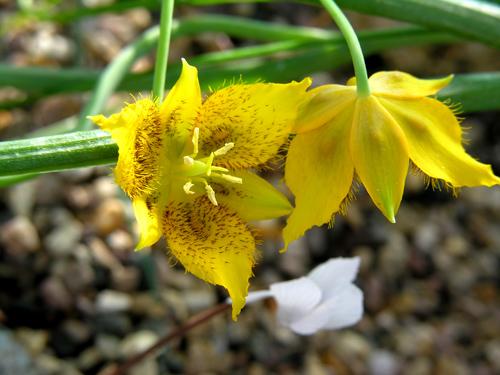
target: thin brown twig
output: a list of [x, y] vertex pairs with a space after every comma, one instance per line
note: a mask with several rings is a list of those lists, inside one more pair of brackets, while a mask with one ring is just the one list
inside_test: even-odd
[[128, 359], [113, 372], [109, 375], [125, 375], [128, 370], [169, 343], [171, 341], [176, 338], [181, 337], [193, 328], [207, 321], [213, 317], [229, 309], [232, 305], [224, 303], [222, 303], [211, 308], [205, 310], [195, 315], [182, 325], [164, 337], [160, 339], [148, 349], [133, 356]]

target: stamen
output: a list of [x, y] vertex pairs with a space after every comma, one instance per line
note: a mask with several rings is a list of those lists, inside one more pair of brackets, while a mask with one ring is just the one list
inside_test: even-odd
[[183, 157], [184, 163], [185, 165], [189, 166], [193, 166], [194, 164], [194, 159], [190, 156], [185, 156]]
[[212, 204], [216, 206], [218, 205], [218, 203], [216, 199], [215, 192], [211, 186], [207, 183], [206, 182], [205, 188], [208, 197]]
[[192, 157], [196, 157], [198, 153], [199, 149], [198, 147], [199, 141], [199, 131], [200, 131], [198, 127], [195, 127], [193, 131], [192, 141], [193, 145], [193, 152]]
[[224, 172], [224, 173], [229, 172], [229, 170], [225, 168], [216, 166], [212, 166], [211, 170], [213, 171]]
[[187, 182], [183, 185], [183, 189], [185, 193], [189, 195], [191, 194], [195, 194], [191, 189], [194, 185], [191, 180], [187, 180], [189, 181]]
[[212, 176], [217, 177], [232, 183], [241, 184], [243, 183], [243, 179], [239, 177], [234, 176], [227, 174], [225, 174], [213, 173]]
[[229, 151], [234, 147], [234, 143], [232, 142], [228, 142], [230, 143], [227, 143], [222, 147], [218, 149], [214, 152], [215, 156], [220, 156], [225, 154]]
[[215, 155], [216, 154], [212, 152], [207, 158], [206, 163], [208, 166], [208, 168], [206, 172], [206, 175], [209, 176], [211, 175], [212, 167], [213, 169], [212, 165]]

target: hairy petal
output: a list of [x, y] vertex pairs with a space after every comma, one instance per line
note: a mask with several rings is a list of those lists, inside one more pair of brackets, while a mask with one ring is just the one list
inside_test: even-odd
[[218, 201], [236, 211], [243, 221], [247, 222], [249, 221], [269, 219], [275, 218], [289, 214], [292, 208], [288, 199], [268, 182], [254, 173], [246, 171], [233, 171], [231, 175], [242, 179], [242, 184], [229, 183], [213, 177], [211, 184], [215, 192]]
[[255, 262], [255, 241], [251, 233], [236, 212], [222, 205], [215, 206], [205, 196], [190, 201], [172, 202], [166, 207], [162, 220], [162, 230], [167, 240], [171, 252], [183, 265], [185, 269], [201, 279], [210, 283], [220, 285], [227, 289], [231, 298], [233, 306], [232, 315], [235, 321], [245, 303], [245, 299], [248, 293], [249, 279], [252, 275], [252, 268]]
[[[167, 135], [170, 141], [165, 151], [173, 157], [178, 156], [183, 152], [186, 146], [191, 147], [190, 139], [194, 126], [195, 118], [201, 105], [202, 101], [197, 68], [190, 65], [182, 58], [182, 69], [181, 74], [177, 82], [169, 92], [166, 98], [160, 107], [161, 121], [165, 124]], [[188, 154], [192, 150], [187, 150]]]
[[310, 131], [324, 125], [330, 121], [348, 106], [353, 104], [356, 98], [356, 93], [355, 88], [341, 85], [324, 85], [307, 92], [311, 98], [302, 108], [299, 112], [296, 124], [293, 130], [294, 133], [302, 133]]
[[137, 198], [132, 201], [135, 216], [138, 223], [139, 235], [139, 241], [136, 247], [137, 251], [145, 247], [151, 246], [159, 240], [161, 236], [161, 232], [159, 228], [159, 222], [156, 207], [142, 199]]
[[[407, 73], [396, 71], [382, 71], [374, 74], [369, 78], [369, 83], [372, 93], [378, 96], [391, 97], [402, 99], [408, 99], [419, 98], [435, 94], [450, 83], [453, 78], [453, 75], [438, 79], [419, 79]], [[355, 85], [355, 78], [351, 78], [348, 82], [349, 85]]]
[[160, 118], [157, 105], [151, 99], [142, 99], [128, 105], [119, 112], [107, 118], [101, 115], [94, 116], [90, 119], [104, 130], [110, 132], [112, 137], [116, 142], [119, 148], [119, 155], [117, 164], [114, 170], [116, 181], [121, 188], [133, 199], [150, 193], [157, 187], [160, 159], [159, 155], [164, 141], [164, 128]]
[[290, 144], [285, 169], [285, 181], [295, 196], [295, 208], [289, 218], [283, 232], [285, 243], [285, 248], [293, 241], [298, 238], [308, 229], [315, 225], [321, 225], [330, 221], [333, 214], [339, 210], [343, 201], [350, 191], [353, 179], [354, 169], [349, 149], [349, 136], [353, 113], [353, 108], [347, 108], [324, 126], [309, 132], [298, 134]]
[[379, 208], [389, 221], [395, 222], [395, 216], [401, 201], [409, 163], [408, 148], [404, 134], [392, 117], [380, 104], [374, 96], [369, 96], [364, 98], [358, 98], [354, 116], [350, 142], [351, 146], [351, 154], [357, 174], [377, 207]]
[[196, 123], [200, 130], [200, 150], [202, 154], [206, 155], [230, 142], [234, 143], [234, 147], [224, 155], [217, 157], [217, 164], [230, 169], [243, 169], [260, 165], [266, 162], [277, 154], [279, 149], [287, 140], [288, 135], [291, 131], [297, 116], [298, 108], [307, 98], [305, 91], [312, 81], [307, 78], [300, 82], [294, 82], [287, 84], [273, 84], [261, 83], [244, 85], [240, 84], [232, 85], [213, 93], [203, 104]]
[[490, 165], [482, 164], [466, 153], [462, 145], [462, 137], [460, 124], [451, 110], [444, 104], [436, 100], [428, 98], [409, 101], [393, 99], [380, 99], [381, 104], [388, 110], [405, 133], [409, 147], [409, 154], [411, 159], [421, 170], [432, 178], [441, 179], [456, 187], [467, 186], [492, 186], [500, 183], [500, 178], [494, 175]]

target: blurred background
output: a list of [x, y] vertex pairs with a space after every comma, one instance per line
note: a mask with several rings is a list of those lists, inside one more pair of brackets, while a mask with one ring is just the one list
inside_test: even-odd
[[[251, 280], [252, 290], [267, 288], [273, 282], [302, 276], [319, 263], [336, 256], [361, 256], [362, 266], [357, 282], [365, 295], [365, 315], [361, 322], [350, 329], [301, 337], [276, 324], [272, 300], [246, 307], [235, 324], [227, 313], [194, 330], [131, 370], [130, 374], [348, 374], [500, 374], [500, 187], [463, 189], [455, 199], [451, 192], [427, 190], [422, 177], [410, 174], [396, 224], [388, 223], [361, 189], [345, 215], [336, 218], [334, 229], [313, 228], [284, 254], [279, 254], [281, 221], [269, 221], [256, 224], [264, 234], [261, 259]], [[134, 353], [141, 351], [196, 313], [226, 299], [223, 290], [200, 281], [172, 261], [162, 241], [149, 251], [133, 252], [137, 232], [129, 201], [114, 183], [110, 167], [96, 167], [46, 175], [0, 190], [0, 374], [103, 374]], [[0, 23], [10, 26], [0, 35], [0, 62], [17, 66], [104, 68], [132, 40], [158, 21], [158, 12], [142, 8], [84, 18], [68, 24], [19, 17], [19, 4], [30, 7], [30, 1], [0, 0]], [[367, 58], [369, 73], [384, 70], [402, 70], [421, 77], [500, 70], [500, 52], [473, 42], [445, 45], [393, 49]], [[38, 97], [17, 106], [0, 106], [0, 139], [14, 139], [79, 113], [89, 95], [71, 93]], [[319, 8], [294, 4], [241, 4], [198, 8], [180, 5], [175, 10], [178, 18], [204, 13], [222, 13], [294, 25], [334, 28], [328, 15]], [[500, 127], [498, 111], [468, 114], [462, 125], [467, 129], [467, 151], [500, 173]], [[219, 33], [206, 33], [193, 37], [183, 37], [172, 42], [170, 61], [211, 51], [225, 50], [251, 43]], [[353, 74], [350, 64], [341, 68], [312, 75], [315, 84], [343, 83]], [[356, 30], [394, 26], [397, 22], [348, 12]], [[10, 87], [0, 87], [0, 103], [22, 99], [23, 93]], [[153, 53], [136, 61], [133, 72], [150, 71], [154, 65]], [[109, 101], [109, 108], [116, 111], [131, 95], [119, 92]], [[85, 7], [113, 2], [108, 0], [81, 0]], [[281, 174], [266, 174], [280, 187]]]

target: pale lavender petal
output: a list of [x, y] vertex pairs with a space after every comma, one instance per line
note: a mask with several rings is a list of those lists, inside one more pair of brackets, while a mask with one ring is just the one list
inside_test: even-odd
[[270, 288], [272, 293], [278, 304], [277, 319], [282, 324], [288, 326], [293, 322], [304, 317], [311, 312], [316, 305], [321, 301], [321, 292], [318, 286], [308, 278], [303, 277], [298, 279], [272, 284]]
[[360, 289], [352, 284], [347, 284], [334, 295], [330, 298], [324, 301], [305, 317], [290, 324], [290, 327], [294, 332], [305, 335], [309, 335], [314, 333], [321, 329], [338, 329], [352, 325], [359, 321], [363, 312], [363, 295]]
[[354, 257], [352, 258], [337, 258], [331, 259], [326, 262], [319, 265], [310, 272], [307, 277], [314, 281], [320, 288], [323, 293], [323, 300], [336, 293], [337, 287], [341, 287], [352, 282], [355, 278], [359, 268], [360, 262], [360, 257]]

